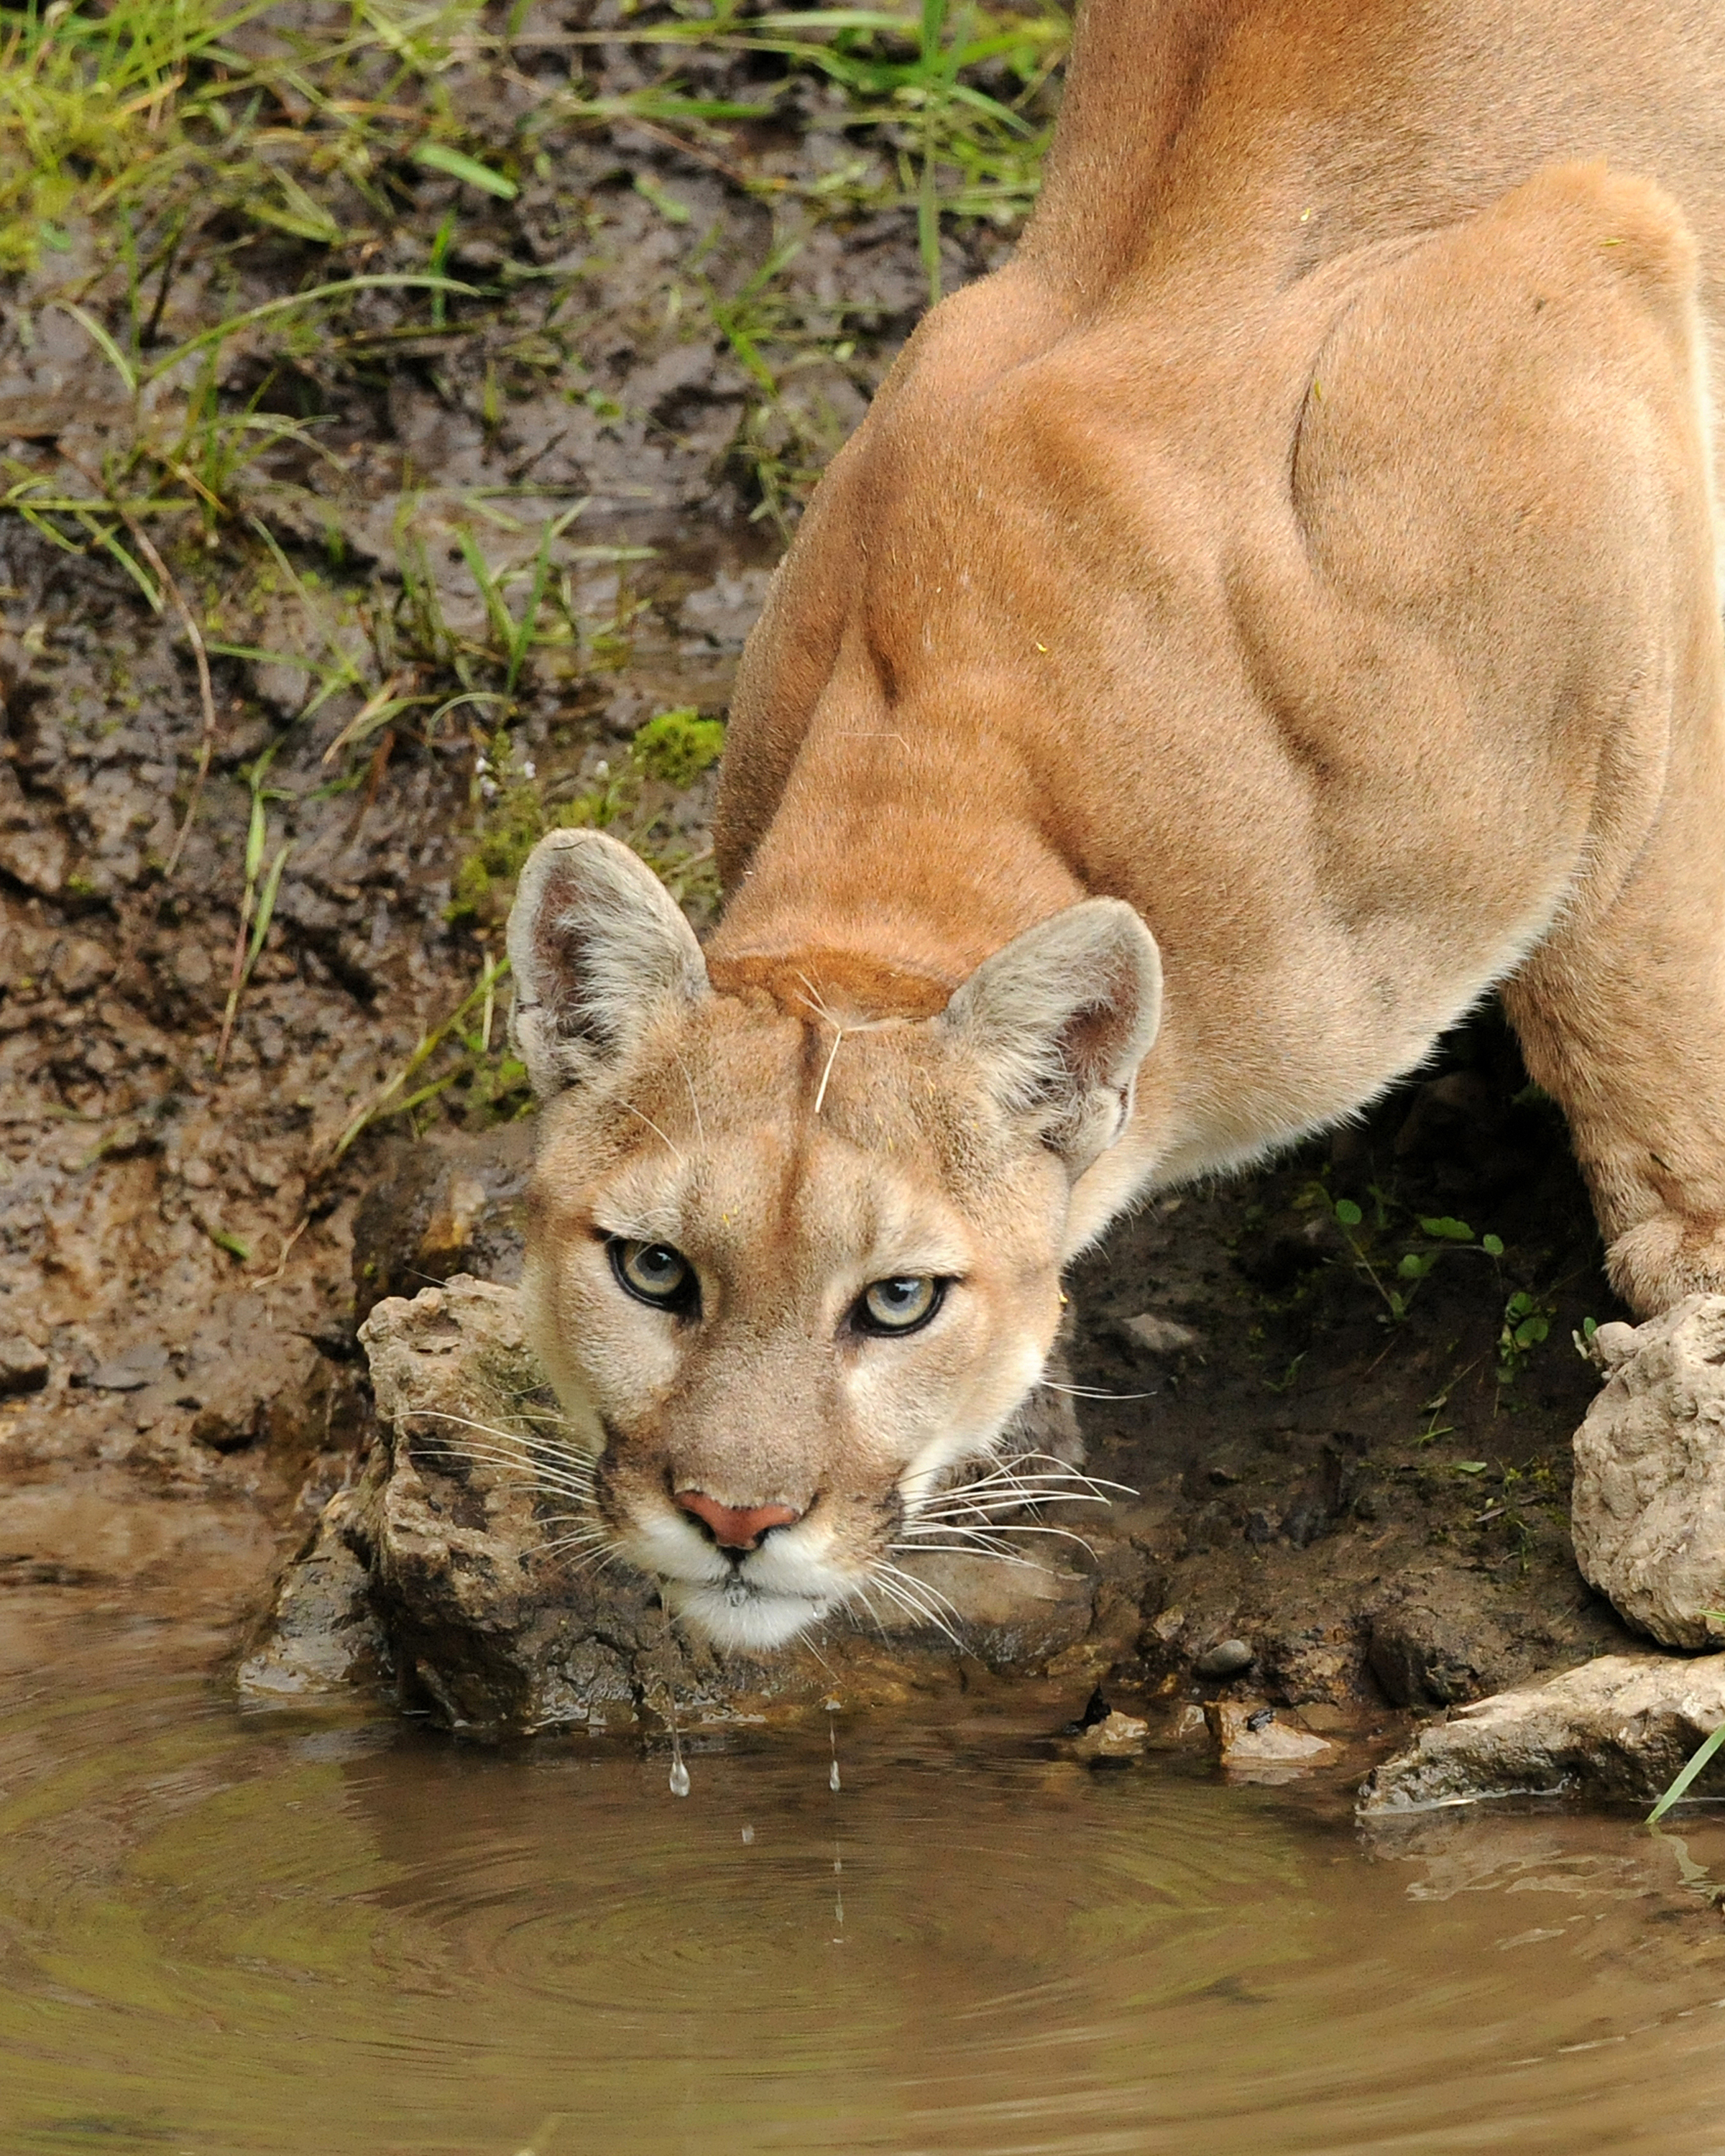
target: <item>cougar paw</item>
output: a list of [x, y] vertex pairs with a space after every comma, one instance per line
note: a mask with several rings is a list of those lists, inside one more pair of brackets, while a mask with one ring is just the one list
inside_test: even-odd
[[1613, 1286], [1641, 1318], [1655, 1316], [1694, 1293], [1725, 1293], [1725, 1223], [1716, 1217], [1688, 1215], [1661, 1209], [1620, 1236], [1608, 1247], [1607, 1271]]

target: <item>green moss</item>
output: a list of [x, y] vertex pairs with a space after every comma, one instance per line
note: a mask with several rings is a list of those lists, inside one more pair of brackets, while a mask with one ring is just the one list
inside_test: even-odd
[[629, 754], [643, 774], [680, 788], [686, 788], [718, 760], [725, 743], [725, 724], [719, 719], [703, 718], [694, 707], [683, 707], [665, 711], [646, 722], [635, 734]]
[[525, 783], [505, 792], [488, 818], [475, 845], [460, 864], [454, 876], [448, 917], [452, 921], [483, 916], [494, 884], [513, 880], [538, 839], [550, 825], [536, 787]]

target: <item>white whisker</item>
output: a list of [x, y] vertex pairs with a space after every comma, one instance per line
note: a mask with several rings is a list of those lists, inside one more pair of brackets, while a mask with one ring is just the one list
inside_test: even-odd
[[937, 1622], [921, 1604], [914, 1602], [900, 1589], [888, 1581], [876, 1577], [874, 1585], [892, 1606], [919, 1624]]
[[464, 1448], [459, 1451], [430, 1452], [423, 1455], [431, 1462], [504, 1469], [517, 1475], [523, 1487], [547, 1495], [591, 1504], [597, 1494], [593, 1483], [539, 1467], [536, 1462], [513, 1455]]
[[542, 1554], [547, 1554], [569, 1548], [585, 1547], [610, 1540], [602, 1527], [591, 1531], [569, 1534], [553, 1538], [537, 1546]]
[[963, 1623], [963, 1614], [947, 1596], [932, 1584], [905, 1572], [883, 1559], [877, 1559], [870, 1568], [870, 1574], [886, 1592], [896, 1588], [901, 1597], [952, 1641], [955, 1647], [962, 1648], [962, 1640], [940, 1613], [943, 1608], [957, 1625]]
[[904, 1532], [918, 1537], [924, 1532], [984, 1539], [1012, 1536], [1035, 1536], [1068, 1541], [1089, 1552], [1092, 1548], [1082, 1535], [1065, 1527], [1040, 1522], [1003, 1522], [989, 1519], [975, 1522], [949, 1517], [905, 1522]]
[[615, 1541], [608, 1541], [602, 1543], [577, 1562], [566, 1568], [567, 1574], [572, 1579], [589, 1568], [604, 1569], [621, 1551], [621, 1543]]
[[977, 1557], [1048, 1574], [1050, 1568], [1012, 1551], [1000, 1549], [982, 1541], [957, 1543], [911, 1541], [894, 1543], [887, 1547], [895, 1553], [913, 1554], [922, 1553], [947, 1553]]
[[828, 1084], [840, 1046], [845, 1035], [841, 1029], [836, 1032], [822, 1075], [814, 1105], [813, 1115], [816, 1119], [819, 1116]]
[[685, 1157], [681, 1151], [654, 1120], [628, 1101], [620, 1104], [630, 1113], [635, 1116], [658, 1136], [671, 1152], [681, 1165], [686, 1165]]
[[[495, 1439], [511, 1446], [548, 1450], [570, 1465], [597, 1466], [597, 1456], [590, 1449], [572, 1444], [562, 1444], [536, 1436], [529, 1436], [449, 1412], [427, 1409], [416, 1411], [426, 1418], [445, 1420]], [[526, 1419], [562, 1422], [562, 1417], [548, 1414]]]
[[697, 1097], [691, 1075], [680, 1054], [673, 1048], [671, 1053], [684, 1079], [688, 1091], [694, 1119], [697, 1142], [705, 1146], [704, 1129]]
[[[886, 1627], [873, 1606], [867, 1584], [860, 1584], [855, 1592], [855, 1600], [860, 1602], [870, 1621], [879, 1634], [884, 1646], [889, 1644]], [[853, 1617], [853, 1628], [860, 1630], [860, 1626], [856, 1625]]]
[[1157, 1389], [1123, 1394], [1093, 1387], [1065, 1385], [1045, 1378], [1039, 1380], [1038, 1389], [1047, 1389], [1073, 1397], [1098, 1400], [1127, 1402], [1141, 1400], [1158, 1396]]

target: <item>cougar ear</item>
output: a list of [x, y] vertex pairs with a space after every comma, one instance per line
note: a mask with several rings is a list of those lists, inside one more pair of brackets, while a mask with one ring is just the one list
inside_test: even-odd
[[705, 962], [693, 932], [667, 891], [641, 860], [619, 842], [594, 830], [554, 830], [537, 844], [521, 872], [506, 934], [514, 985], [510, 1037], [541, 1100], [600, 1076], [670, 1004], [692, 1004], [708, 991]]
[[983, 963], [957, 991], [939, 1021], [979, 1063], [990, 1091], [1004, 1111], [1036, 1118], [1044, 1142], [1064, 1158], [1075, 1177], [1121, 1137], [1132, 1112], [1136, 1073], [1158, 1032], [1163, 973], [1156, 940], [1134, 909], [1122, 900], [1095, 899], [1079, 903], [1027, 930]]

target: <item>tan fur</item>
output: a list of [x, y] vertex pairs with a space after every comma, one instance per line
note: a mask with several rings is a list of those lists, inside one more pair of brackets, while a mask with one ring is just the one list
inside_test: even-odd
[[[674, 1574], [685, 1523], [654, 1542], [680, 1475], [732, 1506], [784, 1502], [808, 1513], [743, 1561], [762, 1578], [802, 1549], [838, 1599], [949, 1463], [993, 1443], [1054, 1337], [1060, 1266], [1136, 1194], [1256, 1156], [1356, 1110], [1499, 983], [1535, 1076], [1564, 1104], [1622, 1292], [1644, 1312], [1725, 1280], [1725, 751], [1707, 350], [1725, 314], [1725, 8], [1573, 0], [1183, 4], [1090, 0], [1043, 201], [1014, 263], [929, 316], [819, 490], [749, 645], [734, 707], [716, 837], [730, 905], [708, 947], [649, 965], [641, 1024], [549, 1107], [531, 1274], [565, 1398], [601, 1399], [611, 1517], [637, 1557]], [[620, 1332], [590, 1222], [618, 1194], [713, 1277], [712, 1313], [675, 1338]], [[857, 1348], [834, 1329], [859, 1283], [938, 1258], [961, 1283], [927, 1332]], [[579, 981], [594, 932], [576, 902], [538, 959], [542, 978]], [[1054, 946], [1036, 927], [1098, 897], [1126, 901], [1155, 941], [1088, 906]]]

